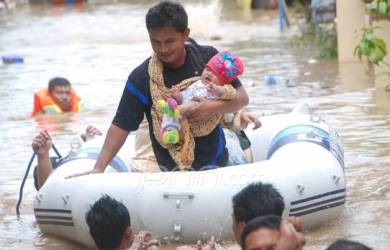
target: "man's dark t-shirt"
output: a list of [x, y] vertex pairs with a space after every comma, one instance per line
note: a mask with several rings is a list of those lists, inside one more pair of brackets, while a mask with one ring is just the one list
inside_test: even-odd
[[[149, 129], [153, 150], [159, 165], [170, 170], [174, 169], [177, 165], [171, 157], [168, 151], [160, 145], [154, 136], [151, 114], [151, 107], [152, 101], [150, 93], [149, 82], [148, 66], [150, 58], [149, 58], [132, 71], [128, 78], [115, 116], [112, 123], [123, 129], [129, 131], [133, 131], [137, 130], [146, 113], [146, 115], [149, 125]], [[181, 66], [177, 68], [163, 67], [164, 84], [169, 88], [177, 84], [186, 79], [197, 76], [201, 76], [204, 66], [212, 56], [219, 52], [211, 46], [200, 46], [196, 44], [186, 44], [186, 56], [185, 63]], [[212, 166], [226, 166], [228, 158], [228, 153], [225, 147], [225, 139], [221, 125], [219, 125], [209, 134], [202, 137], [195, 137], [195, 156], [192, 166], [196, 171], [204, 167], [210, 168]], [[237, 88], [241, 86], [241, 82], [237, 79], [232, 82], [233, 87]]]

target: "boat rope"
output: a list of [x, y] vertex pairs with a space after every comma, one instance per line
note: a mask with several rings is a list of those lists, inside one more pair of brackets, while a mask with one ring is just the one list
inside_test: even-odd
[[[34, 149], [30, 160], [26, 169], [26, 171], [21, 184], [19, 191], [19, 198], [16, 207], [16, 212], [18, 218], [20, 215], [20, 210], [19, 210], [21, 202], [22, 202], [23, 194], [23, 189], [32, 164], [37, 154], [37, 149]], [[60, 159], [62, 158], [61, 154], [59, 152], [55, 146], [56, 145], [52, 144], [52, 147], [55, 152]]]

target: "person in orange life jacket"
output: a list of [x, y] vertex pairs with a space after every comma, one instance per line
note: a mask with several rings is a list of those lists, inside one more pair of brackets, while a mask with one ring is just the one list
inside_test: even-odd
[[40, 90], [34, 94], [34, 108], [31, 115], [34, 116], [38, 114], [56, 114], [66, 112], [82, 112], [81, 99], [75, 92], [72, 88], [70, 83], [66, 78], [57, 77], [50, 80], [47, 89]]

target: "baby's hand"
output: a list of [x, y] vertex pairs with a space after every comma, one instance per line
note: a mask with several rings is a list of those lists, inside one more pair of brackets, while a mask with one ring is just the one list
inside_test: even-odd
[[260, 127], [261, 127], [261, 123], [259, 119], [254, 113], [244, 111], [240, 113], [240, 124], [242, 128], [246, 128], [247, 127], [249, 123], [253, 123], [254, 126], [253, 127], [254, 130]]
[[97, 128], [90, 125], [88, 125], [85, 131], [85, 133], [83, 133], [80, 135], [84, 142], [85, 142], [90, 139], [91, 139], [96, 135], [102, 135], [102, 132], [98, 129]]
[[179, 103], [180, 104], [182, 99], [182, 95], [180, 91], [180, 88], [178, 86], [174, 86], [170, 89], [169, 93], [170, 92], [171, 97], [175, 99], [177, 103]]

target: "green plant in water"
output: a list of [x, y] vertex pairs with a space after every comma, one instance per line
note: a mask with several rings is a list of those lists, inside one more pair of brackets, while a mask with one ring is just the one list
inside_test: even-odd
[[[355, 55], [357, 54], [360, 60], [365, 55], [369, 61], [377, 65], [381, 63], [385, 65], [390, 67], [390, 64], [386, 63], [383, 59], [387, 53], [386, 49], [386, 45], [383, 39], [376, 38], [374, 34], [375, 28], [369, 27], [371, 28], [363, 28], [363, 37], [360, 42], [355, 49], [354, 54]], [[366, 5], [367, 11], [378, 15], [378, 17], [382, 17], [390, 21], [390, 0], [371, 0], [373, 1], [366, 0], [366, 2], [370, 2]], [[380, 74], [385, 76], [390, 82], [390, 69]], [[386, 84], [385, 91], [390, 91], [390, 84]]]
[[[387, 53], [386, 44], [384, 40], [375, 36], [375, 31], [379, 27], [366, 27], [362, 29], [363, 31], [363, 36], [358, 45], [355, 47], [354, 54], [358, 56], [361, 61], [363, 57], [366, 57], [370, 63], [377, 65], [381, 64], [381, 63], [385, 65], [390, 66], [390, 65], [383, 60]], [[390, 70], [384, 72], [379, 75], [385, 75], [390, 80]], [[386, 91], [390, 91], [390, 83], [385, 88]]]
[[362, 29], [363, 33], [363, 36], [359, 43], [354, 49], [354, 53], [355, 57], [357, 55], [360, 60], [364, 57], [367, 57], [368, 61], [378, 66], [380, 62], [382, 62], [387, 53], [386, 44], [384, 40], [380, 38], [377, 38], [374, 33], [375, 29], [378, 29], [378, 27], [366, 27]]
[[[385, 75], [389, 80], [390, 82], [390, 70], [382, 73], [384, 74], [382, 75]], [[390, 92], [390, 83], [385, 86], [385, 91]]]
[[308, 25], [305, 27], [300, 29], [303, 31], [298, 35], [296, 35], [288, 39], [288, 44], [293, 47], [306, 47], [314, 45], [319, 48], [319, 59], [331, 59], [336, 58], [338, 54], [337, 47], [337, 36], [330, 31], [318, 28], [317, 31], [313, 25]]
[[317, 43], [320, 49], [320, 58], [324, 59], [328, 59], [337, 58], [338, 54], [337, 45], [337, 36], [334, 34], [328, 32], [322, 31], [320, 31], [317, 39]]

